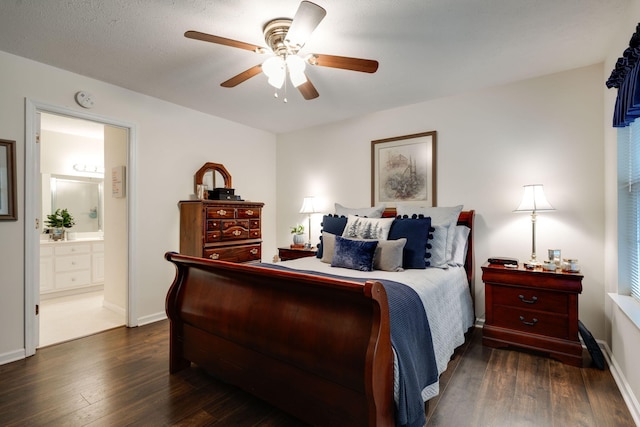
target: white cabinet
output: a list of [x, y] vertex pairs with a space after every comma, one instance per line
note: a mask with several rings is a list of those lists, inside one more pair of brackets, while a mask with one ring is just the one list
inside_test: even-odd
[[54, 289], [54, 248], [51, 246], [46, 246], [42, 245], [40, 249], [40, 288], [41, 292], [50, 291]]
[[70, 294], [79, 291], [85, 291], [89, 288], [101, 289], [104, 281], [104, 241], [64, 241], [62, 242], [47, 242], [41, 244], [40, 270], [40, 287], [41, 295], [50, 294]]

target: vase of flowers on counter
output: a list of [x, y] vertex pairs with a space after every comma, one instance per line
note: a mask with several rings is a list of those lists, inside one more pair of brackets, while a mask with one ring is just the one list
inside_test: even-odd
[[51, 237], [54, 241], [62, 240], [64, 237], [65, 230], [74, 226], [75, 222], [73, 216], [69, 213], [67, 209], [57, 209], [54, 213], [47, 215], [47, 219], [44, 223], [51, 229], [50, 233]]

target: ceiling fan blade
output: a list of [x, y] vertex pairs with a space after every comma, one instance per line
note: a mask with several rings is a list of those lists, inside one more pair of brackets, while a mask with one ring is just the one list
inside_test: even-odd
[[304, 75], [308, 78], [306, 82], [298, 86], [297, 88], [304, 98], [305, 100], [309, 100], [317, 98], [319, 94], [314, 86], [309, 79], [309, 78], [306, 74]]
[[372, 60], [331, 55], [317, 54], [312, 54], [307, 61], [312, 65], [336, 68], [362, 72], [371, 73], [375, 73], [378, 68], [378, 61]]
[[293, 46], [297, 45], [301, 48], [307, 41], [312, 33], [326, 15], [326, 10], [323, 8], [309, 1], [302, 1], [293, 19], [290, 27], [285, 38]]
[[259, 64], [242, 72], [235, 76], [220, 84], [222, 85], [220, 86], [229, 88], [237, 86], [237, 85], [262, 72], [262, 68], [261, 64]]
[[188, 38], [209, 42], [232, 47], [243, 49], [251, 51], [258, 53], [265, 53], [265, 48], [235, 40], [230, 39], [196, 31], [191, 30], [186, 32], [185, 32], [184, 36]]

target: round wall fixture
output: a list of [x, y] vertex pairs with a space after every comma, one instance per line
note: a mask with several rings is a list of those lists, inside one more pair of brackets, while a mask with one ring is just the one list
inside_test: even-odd
[[88, 109], [93, 107], [94, 103], [93, 97], [92, 95], [88, 93], [83, 91], [80, 91], [75, 94], [75, 99], [78, 104], [84, 108]]

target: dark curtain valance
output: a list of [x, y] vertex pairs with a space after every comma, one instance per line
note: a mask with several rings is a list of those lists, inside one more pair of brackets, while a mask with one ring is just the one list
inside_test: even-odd
[[619, 88], [614, 111], [613, 122], [613, 127], [624, 127], [630, 125], [640, 114], [640, 24], [637, 24], [636, 31], [631, 37], [628, 48], [623, 52], [623, 56], [618, 59], [615, 67], [606, 83], [608, 88]]

